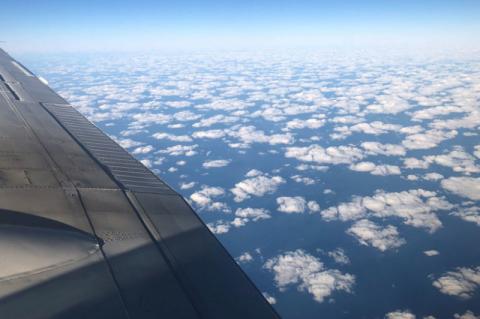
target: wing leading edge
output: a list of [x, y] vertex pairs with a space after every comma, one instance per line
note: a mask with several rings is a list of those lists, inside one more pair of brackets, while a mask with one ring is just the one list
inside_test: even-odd
[[0, 315], [1, 319], [85, 318], [278, 318], [277, 314], [254, 285], [181, 196], [174, 191], [85, 118], [22, 65], [0, 49]]

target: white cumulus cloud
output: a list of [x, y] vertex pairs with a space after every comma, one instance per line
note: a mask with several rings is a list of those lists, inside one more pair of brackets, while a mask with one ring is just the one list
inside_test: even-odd
[[470, 298], [478, 287], [480, 286], [480, 267], [472, 268], [460, 267], [452, 271], [447, 272], [437, 279], [433, 281], [433, 286], [440, 290], [440, 292], [448, 295], [455, 296], [466, 299]]
[[371, 246], [383, 251], [390, 249], [399, 247], [405, 243], [404, 239], [399, 237], [399, 234], [396, 227], [391, 225], [384, 227], [379, 226], [371, 221], [364, 219], [362, 219], [353, 224], [346, 232], [354, 237], [363, 245]]
[[235, 187], [230, 190], [234, 195], [234, 201], [239, 202], [243, 201], [253, 196], [260, 197], [266, 194], [270, 194], [275, 192], [280, 185], [285, 183], [285, 181], [282, 177], [278, 176], [270, 176], [266, 174], [261, 173], [261, 174], [246, 179], [235, 184]]
[[285, 290], [288, 286], [296, 286], [299, 291], [306, 291], [311, 294], [315, 301], [322, 302], [336, 291], [352, 292], [355, 281], [355, 277], [350, 274], [341, 272], [337, 270], [325, 268], [324, 264], [319, 259], [314, 256], [309, 254], [302, 250], [297, 250], [284, 253], [268, 260], [264, 265], [265, 268], [273, 272], [276, 285], [281, 291]]
[[445, 189], [457, 195], [468, 198], [472, 200], [480, 200], [480, 178], [466, 177], [451, 177], [441, 181], [441, 186]]

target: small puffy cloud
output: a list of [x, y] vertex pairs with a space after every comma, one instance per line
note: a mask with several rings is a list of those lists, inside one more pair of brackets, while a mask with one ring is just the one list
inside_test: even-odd
[[389, 175], [400, 175], [401, 173], [400, 169], [398, 166], [392, 165], [377, 165], [374, 170], [373, 169], [370, 173], [374, 175], [384, 176]]
[[272, 305], [276, 304], [277, 302], [276, 298], [272, 296], [266, 292], [264, 292], [263, 295], [264, 297], [267, 301], [268, 302]]
[[193, 113], [194, 112], [188, 111], [180, 111], [182, 112], [178, 112], [173, 115], [173, 118], [178, 121], [185, 122], [189, 121], [193, 121], [201, 117], [201, 115]]
[[308, 201], [307, 204], [308, 209], [310, 213], [318, 212], [322, 209], [320, 209], [320, 205], [315, 201]]
[[399, 125], [389, 124], [384, 123], [380, 121], [376, 121], [368, 123], [365, 122], [356, 124], [350, 127], [350, 130], [354, 132], [361, 132], [365, 134], [378, 135], [387, 133], [390, 131], [397, 131], [401, 128]]
[[403, 156], [407, 153], [406, 152], [405, 148], [401, 145], [395, 144], [381, 144], [383, 143], [368, 141], [370, 142], [365, 142], [361, 143], [361, 147], [364, 149], [367, 154], [372, 155], [398, 156]]
[[198, 153], [194, 150], [199, 146], [195, 144], [196, 145], [175, 145], [162, 150], [157, 151], [157, 153], [162, 154], [167, 154], [173, 156], [185, 156], [190, 157]]
[[158, 132], [152, 135], [155, 139], [162, 140], [160, 139], [165, 139], [176, 142], [191, 142], [192, 140], [192, 138], [190, 136], [186, 135], [174, 135], [166, 133]]
[[257, 129], [253, 126], [245, 126], [237, 129], [229, 131], [228, 135], [235, 138], [239, 139], [243, 144], [247, 145], [255, 143], [267, 143], [271, 145], [284, 144], [292, 144], [294, 141], [293, 135], [289, 133], [283, 134], [277, 134], [267, 135], [262, 131]]
[[436, 250], [428, 250], [423, 252], [425, 255], [430, 257], [439, 255], [439, 252]]
[[408, 169], [426, 169], [429, 167], [429, 163], [427, 161], [411, 157], [404, 159], [404, 167]]
[[204, 139], [216, 139], [221, 138], [225, 136], [225, 132], [223, 130], [219, 130], [217, 129], [215, 130], [197, 131], [192, 134], [193, 137], [199, 139], [203, 138]]
[[196, 184], [196, 182], [190, 182], [186, 183], [180, 183], [180, 188], [183, 190], [185, 190], [193, 188]]
[[212, 161], [207, 161], [202, 164], [203, 167], [208, 169], [209, 168], [216, 168], [223, 167], [227, 166], [230, 162], [230, 160], [210, 160]]
[[468, 208], [464, 208], [456, 212], [451, 213], [451, 215], [459, 217], [465, 221], [474, 223], [478, 226], [480, 226], [480, 207], [470, 207]]
[[201, 190], [194, 193], [190, 196], [190, 200], [194, 203], [201, 209], [205, 209], [209, 211], [218, 211], [229, 212], [228, 206], [224, 203], [219, 202], [215, 202], [213, 198], [225, 195], [225, 190], [220, 187], [209, 187], [204, 185]]
[[429, 130], [424, 133], [414, 134], [406, 136], [402, 143], [405, 148], [414, 150], [419, 149], [428, 149], [436, 147], [437, 145], [446, 140], [454, 138], [457, 134], [457, 131]]
[[366, 111], [370, 113], [392, 114], [396, 114], [404, 111], [412, 107], [407, 101], [397, 96], [393, 95], [379, 95], [375, 97], [377, 103], [366, 106]]
[[261, 208], [240, 208], [236, 210], [235, 214], [237, 217], [253, 219], [251, 220], [256, 221], [262, 219], [266, 219], [271, 218], [271, 217], [268, 210]]
[[335, 220], [347, 221], [350, 220], [357, 220], [369, 217], [383, 218], [390, 217], [399, 217], [408, 225], [427, 229], [430, 232], [434, 232], [443, 225], [434, 212], [440, 210], [447, 210], [454, 207], [442, 197], [438, 197], [435, 192], [428, 191], [420, 189], [406, 191], [389, 193], [382, 191], [378, 191], [374, 196], [358, 197], [354, 197], [351, 202], [341, 203], [339, 205], [327, 208], [320, 213], [323, 219], [328, 221]]
[[141, 163], [148, 168], [152, 168], [153, 164], [152, 166], [152, 161], [149, 159], [143, 159], [139, 161], [141, 162]]
[[220, 220], [214, 223], [208, 223], [207, 226], [212, 233], [217, 234], [224, 234], [228, 232], [230, 230], [231, 226], [228, 222]]
[[141, 146], [136, 148], [132, 151], [132, 154], [136, 155], [141, 154], [145, 154], [149, 153], [154, 150], [153, 146], [149, 145], [145, 146]]
[[311, 118], [306, 120], [296, 119], [292, 120], [286, 123], [286, 128], [287, 130], [298, 129], [304, 129], [306, 128], [311, 129], [316, 129], [322, 127], [325, 123], [325, 119]]
[[279, 206], [277, 210], [281, 212], [288, 213], [302, 213], [305, 211], [306, 207], [306, 201], [303, 197], [297, 196], [295, 197], [279, 197], [275, 200]]
[[480, 285], [480, 267], [473, 268], [459, 267], [454, 271], [450, 271], [444, 274], [440, 277], [433, 281], [433, 286], [439, 289], [443, 293], [448, 295], [455, 296], [465, 299], [467, 299], [471, 297], [475, 291]]
[[253, 177], [263, 175], [263, 172], [260, 171], [256, 169], [253, 169], [249, 171], [244, 175], [247, 177]]
[[236, 227], [240, 227], [244, 226], [249, 222], [253, 221], [254, 222], [271, 218], [270, 212], [268, 210], [261, 208], [253, 208], [247, 207], [249, 208], [238, 208], [235, 212], [235, 216], [237, 217], [233, 220], [232, 225]]
[[476, 145], [474, 148], [474, 155], [478, 158], [480, 158], [480, 145]]
[[321, 164], [349, 164], [363, 158], [363, 152], [358, 148], [351, 146], [343, 146], [333, 147], [333, 146], [325, 148], [319, 145], [312, 145], [307, 147], [287, 147], [285, 155], [288, 158], [294, 158], [301, 161], [309, 162], [313, 162]]
[[363, 245], [371, 246], [376, 248], [382, 251], [389, 249], [396, 248], [406, 243], [404, 239], [399, 237], [399, 234], [396, 227], [391, 225], [385, 226], [387, 227], [382, 227], [366, 219], [362, 219], [353, 224], [347, 231], [348, 234], [354, 237]]
[[373, 162], [369, 162], [365, 161], [364, 162], [360, 162], [350, 165], [350, 169], [355, 171], [362, 172], [370, 172], [374, 170], [376, 166]]
[[327, 253], [329, 257], [330, 257], [337, 263], [347, 265], [345, 264], [350, 264], [350, 260], [343, 249], [342, 248], [338, 248], [334, 250]]
[[368, 172], [374, 175], [384, 176], [389, 175], [397, 175], [401, 174], [400, 168], [398, 166], [390, 165], [377, 165], [372, 162], [360, 162], [350, 165], [350, 169], [355, 171], [364, 172]]
[[423, 179], [426, 180], [432, 181], [436, 181], [440, 180], [444, 178], [444, 176], [440, 174], [435, 172], [430, 172], [432, 173], [428, 173], [423, 176]]
[[456, 106], [435, 106], [437, 107], [425, 108], [420, 110], [413, 113], [412, 116], [412, 120], [416, 121], [420, 120], [430, 120], [438, 116], [443, 115], [447, 115], [451, 113], [462, 113], [465, 111], [461, 108]]
[[137, 147], [144, 144], [144, 143], [127, 138], [123, 139], [118, 139], [114, 138], [114, 139], [120, 146], [124, 148], [128, 148]]
[[416, 316], [409, 311], [407, 310], [395, 310], [397, 311], [390, 312], [385, 315], [385, 319], [416, 319]]
[[315, 184], [315, 180], [311, 178], [302, 176], [300, 175], [295, 175], [290, 177], [292, 180], [298, 183], [302, 183], [306, 185], [311, 185]]
[[471, 155], [467, 153], [461, 148], [457, 147], [458, 148], [448, 154], [425, 156], [424, 158], [427, 162], [452, 168], [451, 169], [455, 172], [463, 173], [467, 174], [476, 173], [480, 172], [480, 167], [475, 164], [475, 158]]
[[137, 113], [139, 114], [134, 114], [132, 117], [133, 122], [129, 123], [132, 128], [143, 128], [149, 126], [153, 124], [166, 124], [171, 120], [171, 116], [169, 115], [158, 113]]
[[243, 264], [248, 263], [252, 261], [253, 261], [253, 257], [249, 252], [245, 252], [238, 257], [236, 259], [237, 262]]
[[285, 181], [282, 177], [278, 176], [271, 176], [264, 174], [260, 172], [260, 175], [253, 176], [235, 184], [235, 187], [230, 190], [234, 195], [234, 201], [239, 202], [243, 201], [253, 196], [259, 197], [269, 194], [274, 193], [281, 184], [285, 183]]
[[289, 214], [294, 213], [304, 213], [307, 209], [311, 212], [317, 212], [321, 209], [317, 202], [313, 201], [307, 202], [304, 197], [298, 196], [294, 197], [279, 197], [275, 200], [279, 206], [277, 209], [278, 211]]
[[188, 107], [192, 105], [191, 102], [187, 101], [167, 101], [163, 103], [165, 104], [165, 105], [172, 108], [183, 108]]
[[297, 250], [284, 253], [268, 260], [263, 267], [273, 272], [276, 286], [282, 291], [286, 289], [290, 286], [296, 286], [299, 291], [306, 291], [311, 294], [315, 301], [322, 302], [333, 293], [337, 291], [343, 291], [351, 294], [355, 281], [355, 277], [350, 274], [331, 269], [326, 269], [324, 265], [319, 259], [314, 256], [309, 254], [302, 250]]
[[457, 195], [474, 200], [480, 200], [480, 178], [466, 177], [451, 177], [441, 181], [441, 186], [445, 189]]
[[480, 319], [480, 315], [475, 315], [472, 311], [468, 310], [463, 315], [459, 314], [454, 314], [454, 318], [457, 319]]
[[213, 125], [221, 123], [224, 124], [228, 124], [236, 122], [241, 119], [240, 118], [235, 116], [227, 116], [219, 114], [208, 118], [202, 119], [192, 126], [197, 128], [204, 127], [209, 127]]

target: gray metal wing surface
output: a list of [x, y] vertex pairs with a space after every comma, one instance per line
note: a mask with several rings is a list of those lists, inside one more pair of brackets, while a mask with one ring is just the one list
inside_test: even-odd
[[21, 64], [0, 49], [0, 319], [93, 318], [278, 318], [277, 314], [254, 285], [181, 196], [174, 191], [149, 170], [95, 126]]

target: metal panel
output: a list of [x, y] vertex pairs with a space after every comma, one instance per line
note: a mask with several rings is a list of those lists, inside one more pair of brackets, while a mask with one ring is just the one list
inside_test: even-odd
[[97, 235], [103, 240], [103, 250], [109, 261], [113, 273], [118, 283], [130, 316], [134, 318], [198, 318], [197, 314], [190, 301], [172, 272], [167, 262], [130, 205], [123, 192], [116, 190], [105, 190], [79, 189], [83, 203]]
[[191, 298], [202, 317], [207, 318], [275, 318], [277, 315], [265, 299], [222, 246], [183, 199], [180, 195], [170, 195], [146, 193], [134, 193], [133, 201], [138, 209], [144, 216], [146, 223], [150, 223], [157, 240]]
[[[111, 173], [116, 180], [122, 184], [125, 189], [140, 191], [148, 191], [157, 193], [174, 193], [171, 189], [141, 163], [135, 159], [121, 147], [90, 122], [71, 106], [45, 103], [43, 105], [74, 138], [95, 158]], [[124, 175], [124, 168], [140, 173], [132, 177]]]

